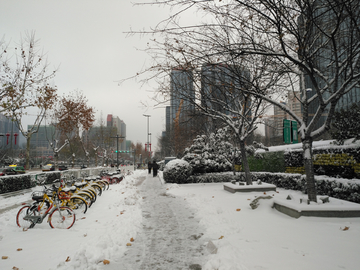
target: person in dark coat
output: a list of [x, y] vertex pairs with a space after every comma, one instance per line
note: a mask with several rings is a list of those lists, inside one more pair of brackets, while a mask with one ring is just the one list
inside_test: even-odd
[[159, 166], [154, 159], [152, 166], [153, 172], [153, 177], [157, 176], [157, 173]]
[[148, 174], [152, 173], [151, 172], [152, 165], [150, 160], [148, 163]]

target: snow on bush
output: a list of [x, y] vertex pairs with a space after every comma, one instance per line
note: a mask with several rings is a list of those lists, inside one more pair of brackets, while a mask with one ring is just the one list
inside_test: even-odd
[[167, 163], [164, 169], [163, 173], [163, 177], [166, 183], [177, 183], [179, 184], [188, 182], [187, 181], [187, 180], [192, 173], [192, 168], [188, 162], [184, 160], [178, 159], [174, 159]]
[[183, 160], [187, 161], [193, 169], [194, 174], [215, 172], [219, 172], [230, 171], [232, 168], [231, 157], [231, 153], [233, 146], [228, 142], [227, 142], [225, 137], [226, 133], [220, 128], [216, 133], [212, 133], [208, 138], [206, 135], [198, 136], [194, 139], [193, 143], [190, 147], [185, 149]]

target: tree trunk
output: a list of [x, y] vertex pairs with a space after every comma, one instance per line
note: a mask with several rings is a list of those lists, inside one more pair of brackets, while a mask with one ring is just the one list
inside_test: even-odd
[[252, 182], [251, 175], [247, 158], [245, 146], [245, 142], [244, 141], [240, 141], [240, 147], [242, 163], [242, 169], [244, 170], [245, 174], [246, 184], [248, 185], [252, 185]]
[[235, 176], [236, 175], [235, 162], [235, 157], [232, 162], [233, 175]]
[[31, 136], [27, 135], [26, 138], [26, 155], [25, 153], [26, 159], [26, 169], [29, 170], [30, 168], [30, 142]]
[[54, 162], [55, 170], [58, 169], [58, 153], [56, 152], [54, 152]]
[[306, 178], [306, 182], [308, 195], [308, 198], [310, 201], [317, 202], [317, 195], [315, 182], [314, 171], [313, 161], [312, 156], [313, 158], [312, 149], [312, 139], [307, 139], [303, 140], [303, 155]]

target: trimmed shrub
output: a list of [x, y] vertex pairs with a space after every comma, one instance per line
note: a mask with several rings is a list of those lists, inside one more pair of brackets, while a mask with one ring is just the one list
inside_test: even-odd
[[225, 172], [223, 173], [208, 173], [204, 174], [192, 175], [188, 178], [187, 183], [207, 183], [226, 182], [230, 182], [234, 180], [239, 181], [241, 179], [239, 174], [234, 175], [233, 172]]
[[1, 177], [0, 180], [0, 193], [7, 193], [30, 188], [36, 186], [36, 183], [32, 181], [30, 175], [15, 175], [13, 176], [9, 176]]
[[257, 156], [249, 156], [248, 158], [250, 169], [250, 171], [265, 172], [284, 172], [285, 170], [284, 152], [283, 151], [280, 151], [276, 152], [262, 152], [258, 154], [261, 155], [261, 159]]
[[[317, 195], [326, 195], [335, 198], [349, 201], [357, 203], [360, 203], [360, 182], [355, 180], [339, 179], [329, 177], [321, 176], [315, 176]], [[273, 184], [280, 188], [302, 191], [305, 194], [307, 194], [306, 184], [306, 180], [304, 175], [299, 174], [269, 173], [252, 173], [253, 181], [260, 180], [263, 182]]]
[[167, 163], [164, 169], [163, 173], [163, 177], [166, 183], [177, 183], [179, 184], [188, 182], [187, 181], [187, 180], [192, 173], [192, 168], [188, 162], [184, 160], [176, 159], [174, 159]]

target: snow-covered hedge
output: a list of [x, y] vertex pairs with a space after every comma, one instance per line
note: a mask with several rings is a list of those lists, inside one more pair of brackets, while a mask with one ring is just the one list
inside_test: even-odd
[[222, 173], [210, 173], [193, 175], [188, 178], [187, 183], [203, 183], [222, 182], [230, 182], [234, 180], [238, 181], [241, 179], [240, 178], [239, 174], [235, 175], [234, 176], [233, 172], [226, 172]]
[[31, 179], [30, 175], [25, 174], [25, 175], [4, 176], [0, 178], [0, 194], [5, 193], [21, 190], [30, 188], [35, 186], [36, 184]]
[[[317, 175], [325, 175], [335, 177], [346, 178], [351, 179], [356, 177], [360, 177], [360, 148], [340, 148], [318, 149], [314, 149], [313, 151], [314, 173]], [[297, 172], [302, 173], [304, 172], [303, 160], [303, 156], [302, 151], [292, 151], [285, 153], [285, 160], [286, 172], [291, 173]]]
[[177, 183], [179, 184], [188, 182], [187, 181], [187, 180], [192, 173], [192, 168], [188, 162], [184, 160], [178, 159], [174, 159], [167, 163], [164, 169], [163, 173], [163, 177], [166, 183]]
[[[318, 195], [328, 195], [328, 196], [353, 202], [360, 203], [360, 181], [356, 180], [343, 179], [337, 178], [333, 178], [326, 176], [315, 176], [316, 184], [317, 191]], [[307, 193], [305, 176], [300, 174], [272, 173], [252, 173], [253, 181], [260, 180], [263, 182], [270, 183], [275, 185], [279, 188], [281, 188], [301, 191], [306, 194]]]
[[[39, 184], [39, 179], [35, 179], [34, 174], [32, 178], [30, 174], [21, 174], [23, 175], [4, 176], [0, 178], [0, 194], [26, 189], [33, 187]], [[60, 178], [60, 172], [47, 172], [43, 174], [45, 177], [45, 184], [52, 184], [55, 180]]]
[[[333, 146], [329, 148], [314, 148], [313, 153], [314, 171], [315, 175], [325, 175], [333, 177], [352, 179], [355, 178], [360, 178], [360, 148], [348, 147]], [[304, 174], [305, 172], [303, 158], [303, 153], [302, 148], [290, 151], [264, 152], [260, 153], [263, 158], [257, 158], [250, 156], [248, 160], [251, 171], [262, 172], [283, 172], [292, 174], [297, 173]]]
[[61, 172], [46, 172], [45, 175], [46, 179], [45, 184], [52, 184], [55, 180], [60, 179], [61, 175]]

